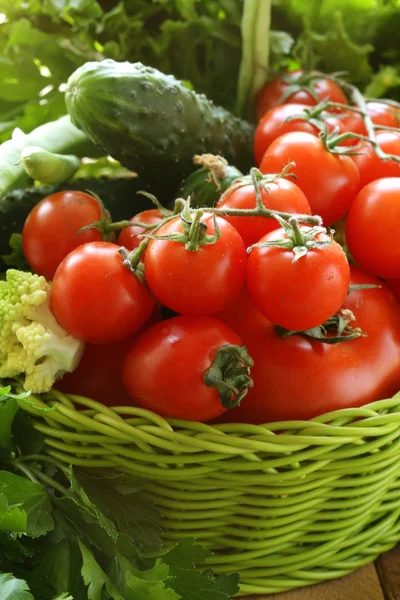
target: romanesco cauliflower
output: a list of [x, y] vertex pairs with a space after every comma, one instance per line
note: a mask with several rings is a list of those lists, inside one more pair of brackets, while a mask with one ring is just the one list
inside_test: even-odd
[[45, 278], [31, 273], [9, 269], [5, 281], [0, 281], [0, 379], [25, 376], [24, 388], [35, 393], [42, 393], [50, 390], [56, 379], [66, 372], [71, 372], [77, 367], [84, 349], [84, 343], [69, 334], [60, 327], [50, 310], [49, 303], [50, 286]]

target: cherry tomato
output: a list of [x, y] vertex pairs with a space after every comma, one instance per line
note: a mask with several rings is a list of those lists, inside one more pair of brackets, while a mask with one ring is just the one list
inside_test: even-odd
[[85, 243], [103, 240], [102, 234], [96, 229], [91, 229], [78, 234], [79, 230], [83, 227], [99, 220], [101, 216], [100, 206], [96, 199], [88, 194], [78, 191], [62, 191], [43, 198], [32, 210], [25, 222], [22, 235], [22, 244], [25, 257], [32, 268], [37, 274], [42, 275], [47, 279], [51, 280], [60, 262], [75, 248]]
[[141, 330], [133, 336], [110, 344], [102, 345], [86, 344], [84, 352], [78, 367], [71, 373], [67, 373], [55, 383], [55, 388], [65, 393], [78, 395], [95, 400], [107, 406], [121, 406], [133, 404], [124, 387], [121, 374], [123, 361], [134, 341], [141, 332], [162, 320], [160, 311], [156, 309]]
[[68, 394], [80, 395], [97, 401], [107, 406], [120, 406], [131, 404], [131, 400], [123, 385], [121, 375], [122, 364], [126, 354], [133, 342], [132, 337], [112, 344], [100, 345], [86, 344], [82, 358], [76, 370], [67, 374], [55, 384], [56, 389]]
[[[301, 330], [308, 329], [323, 323], [340, 309], [348, 292], [350, 275], [347, 257], [339, 244], [333, 241], [329, 245], [316, 248], [309, 248], [306, 254], [294, 261], [294, 250], [275, 246], [254, 247], [249, 256], [247, 268], [247, 284], [249, 292], [261, 313], [275, 324], [291, 330]], [[260, 243], [274, 241], [289, 240], [284, 229], [277, 229], [261, 238]], [[331, 237], [323, 232], [314, 237], [315, 242], [329, 242]], [[300, 226], [301, 233], [305, 234], [312, 229], [307, 226]]]
[[[143, 238], [139, 238], [138, 235], [144, 234], [149, 231], [139, 226], [133, 224], [133, 226], [125, 228], [120, 232], [118, 239], [118, 244], [125, 247], [129, 250], [133, 250], [139, 246]], [[147, 224], [157, 224], [161, 222], [164, 217], [159, 209], [150, 209], [139, 213], [129, 220], [133, 223], [140, 222]]]
[[350, 252], [355, 260], [365, 271], [383, 278], [400, 278], [400, 248], [396, 242], [400, 228], [400, 177], [376, 179], [363, 188], [353, 202], [346, 221], [346, 239]]
[[317, 127], [311, 124], [309, 121], [299, 118], [288, 121], [285, 120], [289, 117], [303, 113], [309, 106], [304, 104], [292, 103], [288, 103], [272, 107], [263, 115], [256, 128], [254, 140], [254, 153], [256, 164], [259, 165], [267, 149], [274, 140], [285, 133], [296, 131], [304, 131], [316, 135], [320, 132]]
[[[367, 289], [351, 292], [347, 297], [343, 307], [351, 310], [356, 318], [352, 325], [360, 328], [368, 335], [332, 345], [298, 335], [283, 338], [279, 335], [273, 325], [259, 313], [244, 290], [219, 317], [236, 329], [253, 359], [254, 365], [251, 371], [254, 384], [239, 406], [229, 411], [225, 418], [238, 422], [263, 423], [282, 420], [308, 419], [333, 410], [361, 406], [373, 401], [390, 397], [400, 389], [400, 312], [398, 303], [384, 284], [381, 288]], [[351, 282], [355, 284], [366, 283], [380, 285], [381, 281], [351, 266]]]
[[367, 106], [367, 112], [374, 124], [390, 127], [399, 127], [399, 117], [400, 111], [391, 106], [381, 102], [368, 102], [366, 106]]
[[[144, 264], [147, 283], [152, 294], [162, 304], [178, 313], [187, 315], [194, 314], [200, 315], [216, 313], [224, 307], [231, 298], [238, 294], [245, 280], [246, 258], [246, 250], [242, 239], [237, 231], [224, 219], [217, 217], [217, 222], [221, 232], [219, 240], [209, 245], [203, 245], [196, 251], [187, 250], [183, 243], [167, 240], [152, 239], [144, 255]], [[157, 235], [168, 235], [182, 231], [182, 219], [178, 217], [166, 223], [158, 230]], [[207, 226], [207, 235], [215, 235], [213, 217], [209, 214], [203, 216], [202, 220]]]
[[[291, 181], [281, 177], [274, 182], [267, 185], [268, 192], [262, 188], [260, 191], [263, 203], [268, 209], [286, 212], [294, 214], [311, 214], [311, 210], [308, 202], [302, 191]], [[247, 247], [257, 242], [262, 236], [271, 231], [280, 227], [279, 221], [272, 218], [243, 216], [243, 217], [227, 217], [225, 219], [238, 231]], [[256, 207], [256, 196], [254, 186], [250, 184], [235, 188], [234, 185], [229, 188], [217, 203], [217, 208], [228, 208], [251, 209]]]
[[221, 414], [226, 410], [221, 403], [217, 388], [205, 385], [204, 375], [213, 364], [216, 354], [221, 347], [229, 344], [242, 345], [240, 337], [224, 323], [212, 317], [184, 317], [178, 316], [158, 324], [148, 329], [135, 341], [127, 354], [123, 365], [122, 376], [126, 390], [136, 404], [165, 417], [202, 421], [207, 421]]
[[[257, 119], [259, 119], [271, 108], [280, 104], [282, 96], [289, 84], [285, 82], [282, 78], [277, 77], [267, 84], [260, 92], [257, 102]], [[320, 101], [326, 99], [335, 102], [346, 104], [348, 103], [347, 99], [344, 93], [336, 83], [322, 78], [313, 82], [312, 86]], [[285, 102], [303, 104], [311, 106], [318, 104], [316, 100], [309, 92], [303, 90], [294, 93], [287, 98]], [[291, 82], [295, 82], [303, 74], [303, 70], [297, 70], [286, 73]]]
[[331, 225], [345, 215], [356, 195], [359, 187], [359, 175], [358, 170], [350, 157], [331, 153], [326, 148], [322, 140], [308, 133], [302, 132], [292, 132], [283, 135], [275, 140], [268, 149], [263, 158], [260, 169], [263, 173], [279, 173], [290, 162], [294, 161], [295, 165], [292, 171], [296, 176], [296, 184], [304, 192], [313, 213], [321, 216], [326, 226]]
[[[378, 157], [369, 143], [361, 143], [360, 154], [353, 156], [352, 158], [358, 168], [360, 175], [359, 189], [361, 189], [370, 182], [385, 177], [400, 177], [400, 163], [393, 160], [387, 161], [383, 161]], [[385, 153], [400, 156], [400, 133], [388, 131], [378, 131], [376, 134], [377, 141], [380, 147]]]
[[[367, 133], [363, 120], [360, 114], [353, 111], [342, 111], [341, 113], [329, 115], [326, 119], [326, 123], [329, 131], [331, 132], [335, 130], [337, 131], [337, 135], [348, 132], [355, 133], [361, 135], [366, 135]], [[344, 146], [354, 146], [360, 143], [356, 138], [350, 138], [344, 141], [339, 145]]]
[[53, 312], [60, 325], [68, 332], [78, 338], [93, 344], [108, 344], [129, 337], [143, 326], [149, 318], [154, 308], [154, 302], [141, 281], [125, 267], [116, 245], [104, 242], [93, 242], [79, 247], [73, 251], [60, 263], [53, 280], [50, 299]]

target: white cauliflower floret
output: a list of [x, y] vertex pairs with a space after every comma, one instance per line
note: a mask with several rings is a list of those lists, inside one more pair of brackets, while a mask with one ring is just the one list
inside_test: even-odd
[[50, 390], [55, 380], [67, 372], [72, 372], [78, 365], [84, 349], [84, 343], [70, 335], [61, 328], [52, 314], [49, 305], [49, 296], [50, 286], [44, 278], [33, 274], [10, 269], [7, 273], [5, 281], [0, 282], [0, 378], [16, 377], [18, 375], [25, 375], [24, 388], [35, 393], [42, 393]]

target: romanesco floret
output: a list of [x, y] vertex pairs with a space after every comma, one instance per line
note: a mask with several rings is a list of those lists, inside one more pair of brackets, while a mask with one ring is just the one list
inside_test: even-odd
[[42, 393], [50, 390], [56, 380], [66, 372], [72, 372], [78, 365], [84, 349], [84, 343], [69, 334], [58, 324], [49, 307], [49, 296], [50, 286], [45, 278], [31, 273], [9, 269], [5, 281], [0, 281], [0, 379], [25, 376], [24, 388], [35, 393]]

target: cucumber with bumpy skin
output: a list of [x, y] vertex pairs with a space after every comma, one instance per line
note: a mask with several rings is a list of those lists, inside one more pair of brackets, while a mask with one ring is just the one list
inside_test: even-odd
[[254, 128], [248, 123], [234, 116], [222, 108], [215, 105], [203, 95], [197, 94], [172, 76], [138, 63], [120, 63], [109, 59], [96, 63], [90, 62], [77, 69], [69, 78], [66, 91], [66, 104], [73, 123], [88, 135], [101, 150], [119, 160], [122, 164], [138, 173], [144, 187], [155, 180], [175, 182], [177, 186], [192, 170], [192, 159], [195, 154], [209, 153], [222, 155], [231, 164], [246, 172], [253, 165], [252, 144]]

